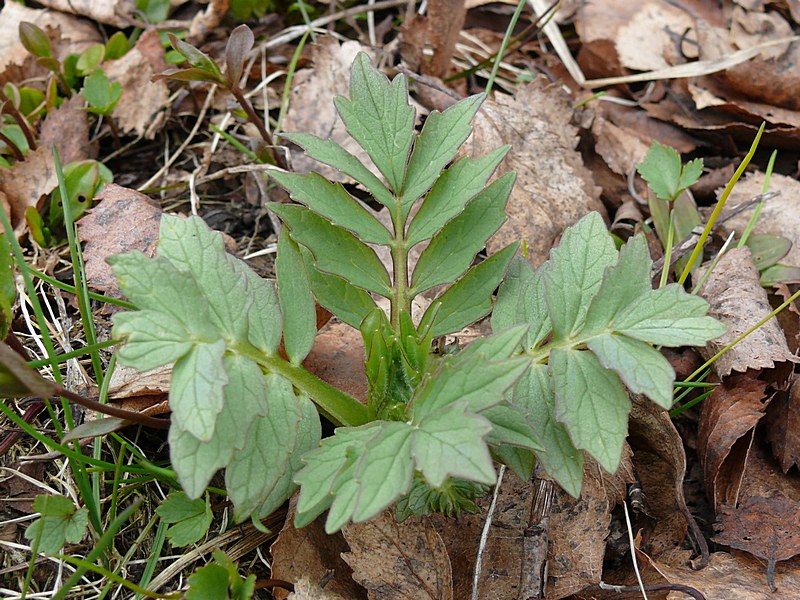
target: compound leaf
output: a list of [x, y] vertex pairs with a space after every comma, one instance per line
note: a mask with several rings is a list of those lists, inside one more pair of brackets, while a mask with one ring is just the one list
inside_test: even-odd
[[311, 350], [316, 336], [316, 309], [304, 263], [299, 246], [289, 235], [288, 229], [284, 228], [279, 235], [278, 250], [275, 266], [278, 284], [278, 291], [283, 319], [284, 348], [287, 356], [293, 364], [299, 365]]
[[431, 241], [428, 247], [423, 251], [415, 268], [412, 279], [412, 294], [414, 295], [440, 284], [451, 283], [461, 276], [469, 267], [474, 257], [485, 245], [490, 236], [495, 233], [506, 219], [505, 207], [515, 179], [515, 173], [509, 173], [492, 183], [473, 199], [461, 214], [450, 221]]
[[350, 98], [336, 97], [335, 104], [348, 132], [367, 153], [396, 193], [402, 188], [405, 171], [414, 136], [414, 109], [408, 104], [408, 92], [405, 78], [400, 74], [390, 83], [387, 77], [371, 66], [369, 57], [363, 52], [356, 57], [351, 69]]
[[319, 269], [342, 277], [357, 286], [387, 297], [391, 296], [391, 284], [385, 268], [373, 250], [361, 242], [352, 234], [344, 229], [337, 227], [303, 206], [270, 203], [269, 206], [289, 228], [293, 238], [299, 243], [307, 247], [314, 257], [315, 263]]
[[276, 354], [282, 334], [282, 317], [278, 297], [272, 282], [259, 276], [243, 261], [232, 258], [231, 263], [236, 270], [244, 274], [248, 294], [252, 302], [248, 314], [248, 339], [251, 344], [266, 354], [271, 355]]
[[614, 473], [619, 465], [624, 440], [627, 434], [628, 415], [630, 411], [630, 401], [617, 375], [603, 367], [594, 353], [571, 349], [555, 348], [550, 355], [550, 366], [554, 384], [555, 400], [555, 418], [565, 426], [575, 447], [586, 450], [607, 472]]
[[213, 519], [213, 514], [207, 499], [191, 499], [183, 492], [171, 492], [163, 502], [157, 507], [156, 512], [163, 521], [172, 525], [167, 529], [166, 534], [174, 547], [186, 546], [199, 540], [206, 534]]
[[115, 314], [113, 318], [114, 328], [114, 338], [128, 341], [117, 353], [121, 364], [141, 371], [145, 371], [174, 362], [190, 351], [193, 346], [191, 335], [185, 325], [170, 315], [152, 310], [142, 310]]
[[492, 430], [487, 437], [487, 442], [493, 446], [511, 446], [539, 451], [545, 450], [528, 421], [524, 412], [517, 406], [504, 402], [482, 412], [481, 415], [487, 418], [492, 424]]
[[402, 202], [404, 206], [409, 206], [430, 188], [442, 170], [453, 158], [471, 132], [471, 121], [485, 98], [485, 94], [478, 94], [455, 103], [443, 112], [433, 111], [428, 116], [422, 130], [417, 138], [409, 161], [402, 192]]
[[541, 271], [534, 271], [529, 262], [523, 257], [514, 257], [500, 286], [491, 320], [493, 331], [501, 331], [513, 326], [522, 324], [530, 326], [523, 342], [525, 348], [532, 349], [542, 341], [553, 328], [547, 310], [544, 295], [544, 286]]
[[34, 500], [33, 509], [40, 513], [40, 517], [28, 526], [25, 532], [25, 537], [32, 542], [39, 538], [39, 551], [49, 555], [57, 554], [62, 548], [66, 542], [77, 543], [83, 538], [88, 522], [88, 511], [86, 507], [76, 508], [70, 499], [63, 496], [49, 495], [40, 495]]
[[598, 291], [606, 268], [616, 263], [618, 252], [601, 216], [596, 212], [591, 212], [578, 221], [575, 225], [565, 230], [560, 245], [552, 251], [548, 265], [544, 272], [545, 298], [555, 337], [561, 339], [569, 337], [581, 328], [591, 300]]
[[354, 198], [348, 193], [340, 183], [334, 183], [313, 172], [306, 175], [279, 171], [271, 171], [270, 175], [291, 194], [292, 198], [305, 205], [334, 224], [350, 231], [359, 237], [363, 242], [384, 245], [391, 245], [392, 238], [388, 229], [373, 216]]

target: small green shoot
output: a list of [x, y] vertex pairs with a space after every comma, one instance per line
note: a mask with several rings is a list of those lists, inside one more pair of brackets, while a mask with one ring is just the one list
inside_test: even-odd
[[66, 543], [78, 543], [86, 533], [88, 522], [88, 511], [85, 507], [76, 508], [71, 500], [63, 496], [44, 495], [36, 497], [33, 507], [41, 516], [25, 530], [25, 537], [30, 540], [38, 540], [38, 549], [46, 554], [53, 555], [58, 553]]
[[155, 511], [162, 520], [170, 525], [165, 534], [173, 546], [180, 547], [195, 543], [206, 534], [213, 518], [208, 498], [189, 499], [184, 492], [171, 492]]

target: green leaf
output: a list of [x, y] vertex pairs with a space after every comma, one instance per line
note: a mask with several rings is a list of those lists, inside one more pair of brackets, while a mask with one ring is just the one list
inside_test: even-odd
[[285, 133], [280, 136], [302, 147], [308, 156], [337, 169], [355, 180], [366, 188], [380, 204], [389, 207], [394, 206], [395, 202], [392, 194], [380, 180], [356, 157], [330, 139], [321, 139], [309, 134], [295, 133]]
[[515, 179], [515, 173], [509, 173], [494, 182], [472, 200], [461, 214], [450, 221], [431, 241], [428, 247], [423, 251], [415, 268], [412, 279], [412, 296], [437, 285], [453, 282], [467, 270], [476, 254], [484, 247], [489, 237], [495, 233], [506, 219], [505, 207]]
[[650, 275], [652, 263], [644, 235], [638, 235], [629, 239], [626, 245], [621, 248], [617, 264], [607, 269], [599, 290], [591, 302], [586, 318], [584, 333], [600, 330], [612, 322], [621, 311], [636, 303], [638, 299], [652, 290]]
[[384, 245], [389, 245], [393, 242], [390, 232], [338, 183], [333, 183], [316, 173], [306, 175], [274, 171], [270, 171], [270, 175], [291, 194], [292, 198], [305, 205], [334, 224], [350, 231], [359, 237], [363, 242]]
[[561, 339], [569, 337], [581, 329], [591, 300], [598, 291], [606, 268], [616, 263], [618, 252], [601, 216], [596, 212], [591, 212], [565, 231], [559, 246], [552, 251], [548, 266], [543, 274], [544, 278], [546, 304], [556, 338]]
[[487, 438], [487, 442], [493, 446], [505, 445], [539, 451], [545, 450], [532, 427], [527, 421], [524, 412], [518, 407], [508, 403], [501, 403], [482, 412], [481, 415], [488, 419], [492, 425], [492, 429]]
[[749, 236], [746, 245], [750, 248], [755, 266], [760, 271], [774, 265], [787, 255], [793, 245], [790, 239], [780, 236], [765, 234], [755, 234]]
[[492, 255], [488, 259], [473, 267], [444, 293], [431, 303], [424, 315], [421, 323], [427, 323], [429, 319], [434, 319], [431, 328], [431, 336], [436, 337], [459, 331], [483, 317], [492, 310], [492, 294], [502, 280], [507, 267], [517, 250], [519, 243], [515, 243]]
[[189, 352], [175, 363], [170, 384], [169, 402], [172, 413], [172, 425], [195, 436], [200, 441], [207, 442], [212, 438], [217, 418], [222, 409], [224, 402], [223, 388], [228, 382], [228, 377], [223, 366], [223, 357], [226, 347], [223, 339], [213, 343], [196, 343]]
[[339, 530], [347, 521], [362, 522], [374, 517], [410, 490], [413, 474], [413, 464], [411, 456], [412, 437], [415, 431], [409, 424], [401, 422], [381, 422], [379, 433], [367, 443], [347, 474], [338, 476], [334, 489], [334, 499], [331, 505], [326, 523], [326, 530], [329, 534]]
[[628, 415], [630, 411], [630, 401], [617, 375], [603, 367], [596, 356], [589, 352], [570, 349], [554, 348], [550, 355], [550, 366], [554, 383], [555, 399], [555, 418], [565, 426], [575, 447], [586, 450], [609, 473], [615, 472], [619, 464], [624, 440], [627, 434]]
[[153, 310], [132, 311], [113, 315], [113, 333], [115, 339], [124, 339], [127, 343], [118, 350], [118, 357], [122, 365], [145, 371], [174, 362], [189, 352], [193, 346], [192, 335], [186, 326], [169, 315]]
[[654, 141], [642, 162], [637, 166], [637, 170], [659, 199], [667, 201], [673, 200], [679, 195], [678, 186], [681, 176], [682, 167], [680, 156], [675, 149]]
[[183, 431], [178, 427], [171, 427], [169, 433], [170, 457], [173, 468], [177, 474], [179, 483], [190, 498], [200, 498], [214, 474], [220, 469], [228, 465], [235, 451], [243, 447], [250, 434], [251, 427], [260, 418], [268, 414], [267, 386], [265, 377], [256, 363], [250, 359], [238, 355], [226, 354], [223, 363], [229, 381], [224, 390], [224, 405], [217, 418], [212, 438], [203, 443], [190, 433]]
[[390, 83], [384, 75], [371, 66], [369, 57], [361, 52], [354, 61], [351, 72], [350, 89], [350, 98], [336, 97], [335, 104], [348, 132], [368, 154], [395, 192], [399, 192], [402, 187], [406, 166], [414, 137], [414, 109], [408, 104], [408, 92], [405, 78], [400, 74]]
[[525, 481], [530, 480], [533, 476], [534, 470], [536, 463], [536, 454], [530, 450], [512, 446], [500, 446], [492, 445], [491, 452], [495, 460], [509, 467], [521, 480]]
[[248, 332], [248, 339], [252, 345], [268, 355], [276, 354], [282, 334], [282, 317], [278, 298], [273, 283], [258, 276], [245, 262], [232, 257], [231, 262], [233, 268], [244, 275], [248, 295], [252, 303], [247, 314]]
[[32, 542], [39, 538], [39, 551], [51, 555], [58, 554], [66, 542], [75, 543], [80, 542], [86, 531], [88, 520], [88, 510], [84, 507], [77, 509], [69, 498], [62, 496], [40, 495], [34, 500], [33, 509], [42, 515], [25, 530], [25, 537]]
[[192, 575], [188, 578], [189, 588], [186, 593], [186, 600], [219, 600], [228, 598], [229, 575], [227, 569], [220, 565], [212, 563], [204, 566], [199, 569]]
[[50, 40], [46, 33], [37, 25], [33, 23], [25, 21], [19, 21], [18, 30], [20, 41], [27, 51], [37, 57], [50, 57], [52, 53]]
[[528, 367], [529, 361], [524, 358], [517, 358], [493, 361], [489, 360], [479, 352], [463, 360], [457, 357], [445, 359], [440, 369], [419, 388], [413, 400], [413, 421], [418, 423], [429, 415], [457, 401], [465, 401], [470, 411], [477, 413], [501, 402], [505, 391], [510, 388]]
[[[294, 475], [293, 466], [299, 458], [293, 459], [293, 455], [297, 450], [300, 454], [308, 447], [316, 447], [320, 436], [319, 421], [308, 399], [297, 399], [289, 382], [278, 375], [267, 376], [268, 416], [257, 419], [247, 436], [241, 449], [236, 452], [226, 470], [226, 487], [234, 504], [236, 521], [240, 522], [268, 502], [273, 506], [282, 504], [295, 489], [292, 479]], [[307, 431], [300, 426], [305, 419], [316, 421], [316, 426]], [[297, 436], [302, 432], [306, 434], [306, 439], [300, 441]]]
[[213, 515], [207, 498], [189, 499], [184, 492], [171, 492], [163, 502], [157, 507], [156, 512], [163, 521], [172, 525], [167, 530], [166, 534], [174, 547], [180, 547], [192, 544], [199, 540], [206, 534], [213, 519]]
[[62, 445], [68, 441], [79, 440], [83, 438], [103, 436], [115, 431], [117, 431], [133, 423], [128, 420], [116, 417], [108, 416], [85, 421], [68, 432], [61, 438]]
[[715, 319], [706, 316], [708, 305], [705, 300], [695, 295], [687, 294], [683, 288], [677, 284], [669, 284], [663, 288], [651, 291], [620, 312], [610, 325], [613, 330], [639, 340], [655, 344], [668, 346], [701, 345], [727, 332], [727, 327]]
[[523, 337], [527, 331], [527, 326], [522, 325], [507, 329], [495, 334], [477, 339], [471, 343], [466, 348], [456, 355], [455, 360], [457, 364], [463, 364], [470, 357], [476, 355], [480, 355], [489, 360], [501, 360], [510, 358], [518, 348]]
[[489, 178], [510, 149], [508, 144], [479, 159], [464, 157], [460, 159], [440, 175], [420, 206], [419, 210], [412, 219], [408, 228], [407, 241], [409, 248], [435, 235], [445, 224], [462, 211], [468, 202], [483, 190]]
[[582, 453], [574, 447], [564, 426], [554, 419], [554, 396], [550, 377], [547, 372], [547, 365], [535, 364], [521, 378], [513, 393], [512, 404], [528, 415], [528, 421], [544, 449], [536, 453], [537, 459], [549, 475], [565, 490], [574, 497], [578, 497], [582, 484], [584, 457]]
[[697, 182], [702, 174], [704, 163], [702, 158], [698, 158], [690, 161], [683, 166], [680, 178], [678, 182], [678, 189], [685, 190], [689, 188]]
[[102, 61], [105, 53], [105, 45], [98, 43], [91, 45], [82, 52], [79, 56], [76, 64], [76, 68], [79, 74], [85, 75], [90, 73], [96, 69]]
[[411, 204], [429, 189], [445, 166], [454, 158], [459, 148], [471, 133], [471, 121], [485, 98], [485, 94], [478, 94], [460, 101], [441, 112], [434, 110], [429, 114], [421, 131], [415, 142], [403, 184], [402, 195], [402, 204], [410, 208]]
[[323, 272], [316, 268], [313, 263], [313, 257], [307, 249], [301, 248], [302, 255], [312, 291], [319, 304], [328, 310], [341, 320], [355, 328], [360, 328], [361, 323], [370, 312], [375, 309], [376, 305], [371, 296], [361, 288], [357, 288], [341, 277]]
[[470, 412], [466, 402], [456, 402], [439, 411], [429, 414], [418, 423], [412, 450], [417, 469], [422, 472], [428, 484], [432, 487], [440, 487], [448, 477], [455, 477], [489, 485], [494, 483], [496, 476], [490, 454], [484, 438], [491, 430], [491, 424], [483, 417]]
[[500, 331], [516, 325], [524, 324], [530, 326], [522, 344], [527, 349], [533, 349], [550, 333], [552, 326], [547, 310], [544, 293], [544, 283], [541, 269], [535, 272], [528, 261], [522, 257], [517, 257], [513, 259], [500, 286], [491, 320], [493, 331]]
[[298, 244], [289, 235], [288, 231], [285, 227], [280, 233], [275, 267], [278, 281], [278, 290], [283, 318], [284, 348], [288, 357], [293, 364], [299, 365], [308, 354], [312, 347], [317, 333], [316, 322], [316, 309], [305, 267]]
[[233, 264], [233, 259], [225, 250], [222, 235], [210, 229], [200, 217], [183, 218], [164, 214], [161, 219], [158, 248], [159, 256], [167, 259], [180, 271], [190, 274], [195, 280], [208, 306], [211, 322], [231, 340], [247, 339], [248, 321], [247, 316], [252, 300], [245, 287], [245, 276]]
[[110, 116], [120, 99], [122, 91], [121, 84], [118, 82], [111, 83], [102, 70], [98, 68], [84, 79], [84, 84], [81, 90], [82, 94], [89, 104], [89, 111], [102, 115]]
[[388, 274], [385, 268], [373, 250], [361, 242], [349, 232], [336, 226], [302, 206], [270, 203], [269, 208], [275, 212], [289, 228], [294, 240], [307, 247], [314, 257], [316, 266], [321, 270], [344, 278], [354, 285], [387, 297], [391, 296], [392, 290]]
[[109, 61], [118, 59], [125, 55], [130, 49], [130, 43], [124, 32], [118, 31], [112, 35], [106, 43], [103, 60]]
[[673, 401], [673, 390], [675, 375], [673, 368], [664, 356], [646, 343], [619, 335], [605, 334], [590, 339], [586, 344], [595, 353], [604, 367], [613, 370], [619, 375], [623, 382], [632, 392], [646, 395], [665, 409], [671, 408]]
[[170, 43], [174, 49], [182, 54], [187, 60], [191, 66], [207, 73], [210, 78], [220, 84], [224, 86], [227, 82], [216, 63], [210, 57], [193, 46], [179, 39], [173, 33], [167, 33]]

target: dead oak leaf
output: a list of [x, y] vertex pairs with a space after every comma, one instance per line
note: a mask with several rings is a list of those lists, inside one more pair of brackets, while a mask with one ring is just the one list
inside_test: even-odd
[[742, 550], [767, 561], [767, 581], [771, 590], [776, 592], [775, 579], [776, 562], [788, 560], [800, 553], [800, 504], [781, 494], [777, 494], [771, 497], [751, 497], [738, 507], [722, 506], [715, 528], [718, 533], [713, 539], [718, 543]]

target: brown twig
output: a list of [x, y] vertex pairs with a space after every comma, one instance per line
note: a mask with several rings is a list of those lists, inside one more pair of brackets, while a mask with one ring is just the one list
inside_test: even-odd
[[276, 165], [282, 169], [287, 170], [288, 166], [282, 155], [278, 151], [269, 132], [267, 130], [264, 122], [244, 95], [243, 90], [234, 84], [229, 89], [250, 120], [256, 127], [265, 143], [270, 147], [271, 154]]

